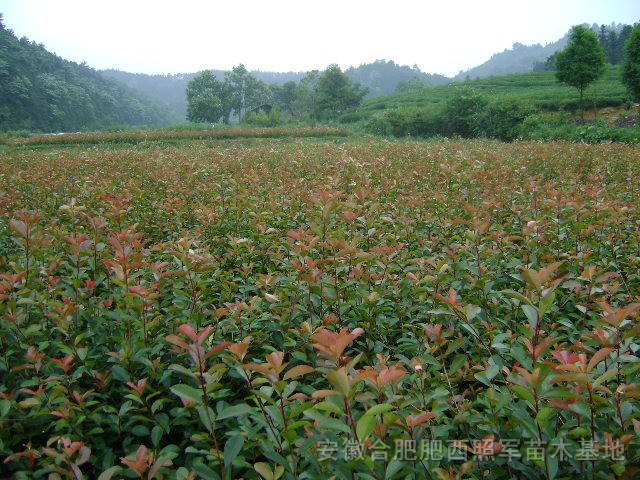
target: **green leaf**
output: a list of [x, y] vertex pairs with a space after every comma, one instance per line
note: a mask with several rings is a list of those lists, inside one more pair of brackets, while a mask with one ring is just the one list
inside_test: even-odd
[[202, 403], [202, 390], [198, 389], [185, 384], [179, 384], [171, 386], [170, 389], [173, 393], [186, 400], [198, 403]]
[[467, 359], [467, 356], [462, 354], [457, 354], [459, 355], [456, 355], [451, 363], [449, 370], [450, 375], [454, 374], [463, 366]]
[[270, 467], [267, 463], [261, 462], [256, 462], [258, 463], [254, 464], [254, 468], [259, 475], [265, 480], [274, 480], [274, 475]]
[[481, 309], [478, 305], [468, 304], [465, 308], [465, 315], [467, 320], [470, 321], [476, 317], [481, 313]]
[[283, 380], [293, 379], [307, 374], [312, 372], [316, 369], [308, 365], [299, 365], [294, 367], [287, 371], [283, 377]]
[[513, 290], [504, 290], [500, 292], [507, 297], [519, 300], [522, 304], [531, 305], [533, 305], [531, 301], [525, 296], [518, 292]]
[[395, 408], [393, 405], [382, 403], [384, 404], [378, 404], [372, 407], [366, 411], [364, 415], [377, 415], [383, 413], [389, 412]]
[[591, 416], [590, 415], [591, 411], [589, 406], [586, 402], [582, 401], [570, 404], [569, 405], [569, 409], [585, 417]]
[[466, 323], [462, 323], [461, 326], [463, 328], [469, 332], [475, 337], [479, 337], [479, 334], [475, 328], [471, 325]]
[[350, 397], [351, 387], [351, 383], [345, 368], [344, 367], [330, 373], [326, 377], [336, 390], [346, 397]]
[[486, 369], [485, 374], [488, 380], [492, 380], [500, 371], [500, 366], [493, 364], [492, 364]]
[[5, 399], [1, 399], [0, 402], [0, 417], [3, 417], [7, 415], [11, 407], [11, 403], [9, 400]]
[[122, 468], [121, 467], [116, 465], [109, 468], [101, 473], [97, 478], [97, 480], [110, 480], [113, 476], [114, 475], [122, 470]]
[[131, 380], [129, 375], [125, 369], [120, 366], [116, 365], [111, 368], [111, 373], [114, 380], [117, 380], [125, 383], [130, 381]]
[[487, 386], [491, 386], [491, 382], [490, 379], [488, 379], [485, 372], [478, 372], [480, 373], [475, 373], [474, 376], [476, 379], [482, 383]]
[[555, 290], [551, 290], [540, 299], [539, 305], [540, 317], [543, 317], [546, 312], [552, 307], [555, 299]]
[[536, 419], [541, 427], [546, 427], [550, 420], [554, 415], [558, 411], [552, 407], [543, 407], [537, 412]]
[[357, 421], [356, 426], [356, 431], [358, 438], [361, 442], [367, 439], [369, 435], [373, 432], [374, 428], [378, 421], [376, 415], [367, 415], [365, 414]]
[[278, 465], [274, 470], [274, 480], [279, 480], [277, 479], [281, 478], [285, 471], [285, 469], [282, 465]]
[[225, 444], [224, 449], [224, 462], [226, 469], [230, 466], [241, 451], [244, 444], [244, 436], [240, 435], [235, 435], [228, 440]]
[[403, 461], [400, 460], [396, 458], [393, 458], [389, 463], [386, 470], [384, 479], [390, 479], [394, 477], [403, 467], [404, 465]]
[[31, 408], [42, 405], [41, 404], [41, 402], [39, 398], [34, 396], [35, 397], [30, 397], [19, 402], [18, 405], [22, 408]]
[[348, 434], [351, 433], [351, 429], [343, 422], [334, 418], [327, 416], [320, 412], [312, 408], [304, 412], [304, 415], [318, 422], [320, 428], [331, 430], [341, 431]]
[[201, 463], [196, 463], [192, 466], [199, 478], [207, 480], [215, 480], [219, 478], [215, 471], [209, 467]]
[[533, 287], [538, 291], [541, 291], [542, 283], [540, 277], [537, 271], [529, 269], [524, 269], [521, 274], [526, 283], [527, 283]]
[[344, 410], [334, 403], [327, 401], [323, 401], [318, 403], [313, 407], [318, 410], [326, 411], [340, 415], [344, 414]]
[[618, 369], [614, 368], [611, 368], [606, 371], [595, 380], [591, 386], [596, 387], [605, 382], [616, 376], [618, 373]]
[[549, 480], [555, 479], [558, 473], [559, 467], [559, 455], [547, 455], [546, 458], [549, 475]]
[[217, 417], [218, 420], [220, 420], [232, 417], [236, 417], [244, 415], [251, 415], [255, 414], [255, 410], [247, 404], [243, 404], [233, 405], [223, 409]]
[[570, 430], [569, 429], [568, 436], [571, 438], [585, 438], [589, 436], [590, 432], [588, 428], [584, 427], [580, 426], [582, 427], [576, 427]]
[[[449, 356], [449, 355], [457, 350], [465, 344], [467, 340], [466, 338], [459, 338], [461, 339], [449, 340], [447, 343], [447, 348], [445, 352], [445, 356]], [[439, 362], [435, 361], [434, 364], [439, 364]]]
[[532, 404], [535, 403], [535, 398], [533, 394], [530, 389], [524, 386], [518, 385], [510, 385], [510, 389], [515, 392], [518, 397], [524, 400], [531, 402]]
[[162, 428], [158, 425], [154, 426], [151, 432], [151, 439], [154, 446], [157, 447], [159, 446], [164, 432]]
[[522, 305], [522, 309], [525, 314], [531, 325], [534, 330], [538, 322], [539, 314], [539, 313], [537, 308], [531, 305]]

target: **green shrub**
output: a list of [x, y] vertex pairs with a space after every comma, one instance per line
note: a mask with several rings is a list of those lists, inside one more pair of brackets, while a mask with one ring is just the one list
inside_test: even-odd
[[499, 139], [505, 141], [511, 141], [519, 136], [523, 121], [536, 110], [530, 103], [524, 102], [514, 96], [504, 96], [492, 100], [485, 108], [478, 112], [475, 119], [476, 123], [475, 128], [478, 136]]
[[252, 126], [267, 127], [274, 127], [280, 125], [282, 121], [280, 109], [276, 106], [273, 106], [268, 113], [264, 109], [259, 109], [255, 111], [251, 111], [246, 114], [242, 122]]

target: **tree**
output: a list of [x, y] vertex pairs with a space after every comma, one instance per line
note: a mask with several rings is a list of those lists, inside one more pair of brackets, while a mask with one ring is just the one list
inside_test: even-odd
[[396, 92], [402, 92], [417, 91], [427, 87], [427, 84], [417, 76], [412, 77], [412, 78], [399, 82], [396, 87]]
[[233, 68], [231, 72], [225, 72], [225, 81], [231, 94], [231, 104], [232, 110], [239, 119], [243, 117], [248, 108], [256, 107], [265, 102], [269, 99], [268, 90], [265, 83], [258, 80], [248, 72], [244, 65], [241, 64]]
[[465, 86], [458, 89], [456, 93], [445, 105], [442, 114], [442, 123], [445, 128], [446, 135], [458, 135], [465, 138], [472, 138], [478, 135], [478, 118], [480, 114], [486, 107], [488, 103], [488, 99], [483, 95], [470, 88]]
[[593, 82], [602, 76], [605, 69], [606, 59], [604, 51], [595, 32], [584, 26], [578, 25], [573, 27], [570, 33], [568, 46], [562, 51], [558, 52], [556, 59], [556, 78], [560, 82], [578, 89], [580, 98], [581, 119], [584, 119], [583, 97], [585, 89]]
[[270, 84], [269, 87], [271, 91], [271, 95], [276, 103], [284, 113], [286, 110], [291, 116], [295, 115], [293, 106], [296, 100], [297, 90], [298, 87], [295, 81], [288, 81], [281, 85], [275, 84]]
[[293, 101], [291, 106], [295, 116], [302, 117], [308, 120], [312, 120], [314, 115], [314, 111], [316, 100], [316, 92], [318, 80], [320, 74], [318, 70], [312, 70], [305, 75], [297, 84], [295, 92], [295, 100]]
[[211, 123], [219, 121], [221, 117], [225, 123], [228, 123], [231, 109], [231, 104], [229, 92], [227, 87], [224, 83], [219, 81], [211, 71], [204, 71], [189, 82], [186, 91], [186, 95], [188, 104], [187, 109], [187, 120], [197, 122], [207, 122]]
[[622, 78], [623, 82], [631, 94], [634, 101], [640, 101], [640, 24], [637, 24], [633, 29], [625, 46], [625, 56], [622, 67]]
[[343, 73], [338, 65], [332, 64], [319, 76], [315, 90], [316, 97], [314, 112], [317, 118], [334, 118], [341, 114], [346, 109], [358, 106], [368, 91], [362, 88], [359, 84], [352, 84], [347, 76]]

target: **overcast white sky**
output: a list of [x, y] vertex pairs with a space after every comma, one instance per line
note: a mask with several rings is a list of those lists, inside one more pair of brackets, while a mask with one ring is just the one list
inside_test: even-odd
[[186, 73], [209, 69], [230, 69], [241, 62], [250, 70], [277, 71], [306, 71], [325, 68], [333, 62], [345, 68], [380, 59], [392, 60], [403, 65], [417, 65], [422, 71], [450, 76], [484, 62], [493, 54], [509, 48], [517, 41], [524, 44], [549, 43], [561, 38], [573, 25], [583, 23], [609, 24], [613, 22], [631, 24], [640, 21], [640, 0], [365, 0], [180, 0], [0, 0], [5, 25], [19, 37], [26, 36], [66, 59], [86, 63], [97, 69], [114, 68], [135, 73]]

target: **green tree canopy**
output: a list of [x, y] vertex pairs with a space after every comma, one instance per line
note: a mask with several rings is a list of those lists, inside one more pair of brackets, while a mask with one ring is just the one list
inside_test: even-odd
[[239, 64], [230, 71], [225, 73], [225, 79], [231, 98], [231, 107], [234, 114], [239, 118], [243, 117], [248, 108], [254, 108], [265, 102], [269, 99], [269, 94], [268, 89], [265, 83], [257, 79], [249, 73], [243, 64]]
[[47, 51], [44, 46], [23, 37], [18, 39], [10, 29], [6, 29], [0, 15], [0, 131], [27, 129], [26, 130], [50, 132], [63, 131], [92, 130], [124, 125], [135, 126], [165, 126], [179, 121], [179, 117], [173, 115], [168, 108], [158, 102], [142, 98], [126, 86], [105, 76], [83, 64], [67, 61]]
[[296, 100], [297, 90], [297, 84], [293, 81], [288, 81], [281, 85], [275, 84], [268, 85], [271, 91], [271, 95], [276, 103], [282, 111], [287, 111], [289, 114], [294, 115], [294, 104]]
[[367, 91], [358, 84], [352, 84], [347, 76], [343, 73], [338, 65], [332, 63], [318, 78], [315, 87], [315, 115], [319, 118], [334, 118], [347, 109], [358, 106], [361, 102]]
[[606, 60], [604, 51], [595, 32], [585, 26], [577, 25], [572, 28], [569, 38], [569, 45], [562, 51], [558, 52], [556, 59], [556, 77], [559, 82], [576, 88], [579, 92], [581, 109], [583, 104], [584, 90], [593, 82], [602, 76], [605, 68]]
[[442, 117], [446, 135], [458, 135], [467, 138], [475, 137], [478, 132], [476, 131], [478, 122], [477, 118], [479, 114], [488, 104], [488, 98], [469, 87], [460, 87], [452, 98], [448, 101], [444, 107]]
[[635, 25], [625, 46], [625, 57], [622, 68], [622, 76], [623, 82], [630, 92], [634, 101], [640, 101], [640, 24]]
[[231, 100], [228, 88], [223, 82], [219, 81], [211, 71], [204, 71], [189, 82], [186, 91], [186, 95], [188, 104], [187, 111], [187, 120], [197, 122], [217, 122], [222, 118], [227, 124], [231, 109]]

